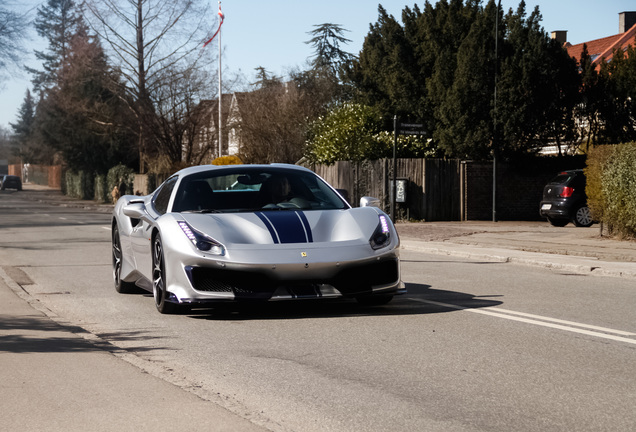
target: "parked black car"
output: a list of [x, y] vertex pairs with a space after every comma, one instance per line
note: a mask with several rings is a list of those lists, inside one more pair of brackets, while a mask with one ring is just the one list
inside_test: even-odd
[[587, 197], [585, 191], [586, 180], [583, 171], [579, 169], [560, 172], [557, 176], [550, 180], [543, 190], [543, 199], [540, 204], [540, 216], [547, 218], [551, 225], [561, 227], [567, 225], [570, 221], [579, 227], [587, 227], [591, 226], [593, 222], [590, 210], [587, 204]]
[[13, 189], [22, 190], [22, 183], [20, 177], [12, 175], [5, 175], [0, 178], [0, 189], [2, 190], [9, 189]]

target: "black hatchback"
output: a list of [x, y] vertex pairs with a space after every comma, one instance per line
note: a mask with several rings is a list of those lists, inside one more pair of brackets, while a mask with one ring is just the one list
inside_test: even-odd
[[587, 202], [585, 190], [586, 179], [583, 170], [579, 169], [560, 172], [557, 176], [550, 180], [543, 190], [543, 198], [540, 204], [540, 215], [545, 218], [554, 226], [562, 227], [572, 222], [579, 227], [588, 227], [592, 225], [593, 221]]
[[5, 175], [0, 177], [0, 190], [11, 189], [16, 189], [21, 192], [22, 188], [22, 183], [20, 177], [12, 175]]

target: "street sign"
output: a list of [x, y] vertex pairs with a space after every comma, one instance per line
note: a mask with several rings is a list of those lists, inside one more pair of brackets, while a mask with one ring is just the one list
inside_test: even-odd
[[404, 135], [412, 135], [425, 136], [429, 133], [425, 129], [423, 124], [417, 123], [398, 123], [398, 133]]
[[390, 198], [393, 202], [393, 191], [395, 188], [395, 203], [405, 203], [407, 199], [407, 191], [408, 179], [404, 178], [399, 178], [396, 180], [392, 180], [391, 183]]

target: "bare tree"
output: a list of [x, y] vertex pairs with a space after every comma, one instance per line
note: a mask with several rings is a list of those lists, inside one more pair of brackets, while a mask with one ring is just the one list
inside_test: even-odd
[[4, 3], [0, 8], [0, 73], [5, 74], [13, 67], [18, 67], [24, 48], [23, 44], [27, 33], [27, 29], [30, 24], [25, 14], [22, 14], [11, 9], [13, 3]]
[[271, 84], [265, 87], [249, 93], [237, 93], [241, 145], [239, 155], [245, 163], [296, 163], [303, 155], [309, 119], [314, 115], [310, 101], [311, 95], [306, 93], [292, 82], [284, 84]]
[[160, 87], [172, 84], [170, 79], [176, 70], [186, 73], [203, 66], [205, 59], [204, 54], [213, 50], [202, 50], [202, 42], [210, 31], [206, 23], [211, 15], [201, 0], [88, 0], [85, 5], [90, 13], [88, 19], [95, 31], [110, 49], [111, 59], [116, 59], [121, 74], [126, 84], [125, 90], [134, 102], [130, 107], [135, 116], [139, 133], [139, 141], [141, 157], [140, 168], [144, 171], [144, 153], [156, 151], [157, 146], [151, 133], [158, 125], [157, 99], [163, 104], [165, 91]]
[[196, 140], [196, 134], [207, 126], [209, 120], [210, 106], [199, 102], [199, 97], [208, 94], [213, 91], [210, 84], [212, 80], [209, 75], [198, 70], [186, 69], [185, 71], [175, 70], [164, 73], [165, 82], [157, 90], [154, 97], [157, 114], [157, 127], [153, 131], [153, 135], [162, 154], [166, 156], [173, 162], [174, 168], [200, 164], [211, 158], [213, 147], [213, 141]]

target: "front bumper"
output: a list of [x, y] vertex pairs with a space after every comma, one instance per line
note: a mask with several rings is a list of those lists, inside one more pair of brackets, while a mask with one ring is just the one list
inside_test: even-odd
[[[220, 259], [193, 259], [183, 260], [179, 268], [172, 268], [179, 274], [168, 286], [170, 301], [181, 303], [201, 303], [231, 301], [264, 300], [283, 300], [317, 298], [355, 297], [363, 295], [386, 294], [401, 294], [406, 291], [400, 277], [400, 265], [398, 249], [390, 250], [385, 253], [359, 259], [350, 259], [354, 254], [360, 255], [359, 247], [339, 248], [337, 251], [332, 247], [327, 250], [316, 248], [303, 252], [293, 249], [285, 249], [277, 252], [251, 251], [261, 263], [244, 263]], [[301, 253], [312, 256], [331, 256], [339, 259], [325, 262], [297, 260]], [[267, 255], [270, 261], [263, 263]], [[272, 262], [272, 257], [278, 258], [276, 262]]]

